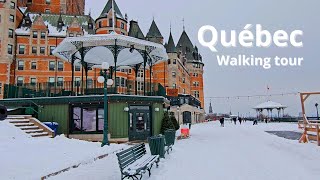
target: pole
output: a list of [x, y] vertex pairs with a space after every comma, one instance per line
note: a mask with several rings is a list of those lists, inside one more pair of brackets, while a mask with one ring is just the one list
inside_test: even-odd
[[107, 93], [108, 95], [107, 88], [107, 81], [108, 77], [107, 74], [107, 70], [104, 70], [104, 79], [105, 77], [104, 86], [104, 126], [103, 137], [103, 141], [101, 147], [106, 146], [104, 145], [109, 145], [108, 136], [108, 98]]

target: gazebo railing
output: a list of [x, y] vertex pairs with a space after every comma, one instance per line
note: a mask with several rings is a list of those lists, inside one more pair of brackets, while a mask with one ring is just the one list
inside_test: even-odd
[[[4, 85], [4, 99], [15, 98], [22, 98], [45, 97], [73, 96], [92, 95], [102, 95], [104, 89], [102, 84], [92, 80], [87, 81], [63, 82], [47, 82], [43, 83], [23, 84], [14, 84], [16, 85], [9, 84]], [[137, 82], [131, 80], [121, 81], [121, 82], [117, 81], [115, 85], [111, 87], [108, 87], [108, 94], [116, 94], [150, 96], [165, 96], [165, 92], [164, 87], [157, 83], [146, 83], [145, 87], [143, 83]]]

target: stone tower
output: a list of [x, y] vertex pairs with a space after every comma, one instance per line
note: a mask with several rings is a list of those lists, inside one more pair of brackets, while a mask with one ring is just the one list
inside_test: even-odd
[[10, 1], [0, 1], [0, 15], [1, 19], [0, 24], [0, 35], [1, 33], [0, 40], [0, 99], [2, 99], [4, 91], [4, 84], [9, 84], [10, 74], [10, 66], [12, 63], [15, 57], [15, 30], [17, 22], [16, 9], [17, 5], [17, 1], [16, 0], [12, 0]]
[[[109, 0], [105, 6], [101, 14], [96, 20], [96, 34], [108, 34], [114, 31], [118, 34], [128, 35], [127, 28], [127, 15], [123, 16], [115, 0]], [[113, 9], [115, 12], [115, 16], [113, 16]], [[114, 8], [112, 7], [113, 5], [114, 7]]]

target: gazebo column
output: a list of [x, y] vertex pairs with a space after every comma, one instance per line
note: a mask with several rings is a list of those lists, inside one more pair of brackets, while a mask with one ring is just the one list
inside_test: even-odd
[[[117, 39], [115, 40], [114, 53], [114, 66], [115, 76], [114, 80], [115, 84], [115, 94], [117, 94], [117, 64], [118, 50]], [[120, 80], [119, 78], [119, 82], [120, 84]]]
[[85, 63], [85, 75], [86, 79], [85, 90], [84, 94], [87, 94], [88, 84], [88, 63]]
[[152, 62], [150, 65], [150, 95], [152, 95]]
[[146, 96], [146, 69], [147, 57], [147, 53], [145, 49], [144, 56], [144, 96]]

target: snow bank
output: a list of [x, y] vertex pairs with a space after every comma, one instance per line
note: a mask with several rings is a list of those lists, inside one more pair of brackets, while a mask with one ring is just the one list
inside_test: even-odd
[[126, 145], [116, 145], [106, 146], [102, 148], [100, 143], [95, 143], [77, 140], [73, 139], [69, 139], [63, 136], [59, 136], [53, 139], [45, 137], [41, 138], [31, 138], [20, 130], [9, 123], [4, 121], [5, 122], [0, 122], [0, 152], [1, 158], [0, 179], [21, 179], [25, 180], [34, 179], [40, 179], [40, 177], [50, 174], [80, 163], [89, 164], [93, 162], [93, 159], [99, 156], [113, 152], [126, 147]]

